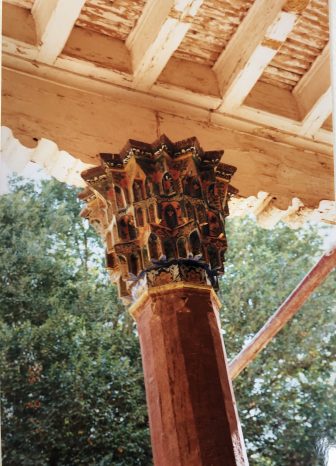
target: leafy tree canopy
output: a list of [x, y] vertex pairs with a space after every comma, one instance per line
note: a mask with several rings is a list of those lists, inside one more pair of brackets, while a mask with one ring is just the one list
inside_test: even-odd
[[[314, 293], [298, 313], [234, 382], [234, 387], [244, 434], [248, 448], [250, 464], [257, 466], [311, 466], [324, 465], [323, 452], [318, 453], [321, 446], [336, 443], [336, 402], [334, 382], [336, 366], [334, 362], [336, 351], [335, 319], [336, 311], [336, 275], [335, 270]], [[271, 231], [258, 228], [250, 219], [231, 221], [228, 233], [229, 247], [225, 273], [220, 292], [220, 299], [223, 304], [222, 315], [222, 325], [229, 359], [233, 358], [256, 333], [292, 291], [321, 255], [321, 238], [314, 227], [294, 231], [281, 224]]]
[[[0, 330], [2, 389], [3, 451], [4, 465], [53, 465], [150, 466], [151, 456], [140, 353], [135, 327], [115, 295], [115, 288], [109, 284], [102, 260], [104, 255], [101, 243], [94, 232], [79, 216], [80, 207], [75, 190], [55, 181], [44, 181], [40, 187], [16, 179], [11, 193], [0, 198]], [[332, 326], [336, 305], [334, 272], [286, 327], [236, 380], [234, 386], [251, 466], [298, 466], [323, 464], [317, 446], [335, 441], [335, 425], [336, 403], [331, 382], [335, 371], [333, 364], [336, 343]], [[271, 231], [259, 229], [251, 219], [229, 221], [228, 227], [229, 248], [225, 276], [221, 283], [222, 325], [228, 355], [231, 359], [263, 324], [293, 289], [321, 253], [321, 239], [313, 228], [293, 231], [282, 225]]]
[[151, 463], [151, 458], [140, 354], [132, 323], [117, 299], [115, 287], [109, 286], [102, 262], [104, 255], [100, 242], [93, 231], [79, 216], [80, 207], [75, 190], [55, 181], [47, 181], [38, 190], [31, 184], [17, 185], [13, 193], [0, 198], [1, 278], [0, 306], [1, 314], [1, 355], [4, 463], [8, 465], [126, 465], [145, 465]]

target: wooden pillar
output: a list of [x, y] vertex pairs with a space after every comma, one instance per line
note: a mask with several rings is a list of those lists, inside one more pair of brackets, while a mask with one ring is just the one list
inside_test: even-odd
[[81, 173], [88, 186], [80, 196], [87, 204], [82, 213], [102, 235], [107, 245], [107, 265], [112, 281], [118, 284], [120, 297], [128, 304], [132, 303], [131, 312], [137, 321], [142, 353], [154, 459], [155, 466], [246, 466], [247, 462], [223, 344], [218, 323], [218, 302], [215, 293], [218, 283], [217, 277], [224, 272], [223, 260], [227, 245], [224, 223], [228, 213], [228, 198], [236, 190], [228, 184], [236, 168], [220, 162], [224, 151], [203, 151], [195, 137], [174, 143], [162, 135], [157, 142], [151, 144], [130, 140], [119, 154], [101, 154], [101, 165]]
[[181, 284], [172, 284], [159, 287], [133, 305], [131, 311], [137, 322], [141, 347], [154, 460], [155, 466], [227, 466], [246, 465], [247, 463], [231, 382], [228, 373], [228, 366], [224, 347], [218, 323], [218, 299], [210, 287]]

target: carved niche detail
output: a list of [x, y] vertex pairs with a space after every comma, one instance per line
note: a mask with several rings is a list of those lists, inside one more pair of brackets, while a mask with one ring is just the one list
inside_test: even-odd
[[161, 268], [170, 261], [180, 261], [182, 267], [194, 267], [192, 260], [201, 260], [205, 268], [215, 275], [224, 273], [223, 260], [227, 245], [224, 226], [225, 217], [229, 214], [228, 207], [228, 197], [238, 192], [228, 184], [236, 168], [220, 162], [223, 151], [203, 151], [195, 137], [174, 143], [165, 136], [161, 136], [155, 143], [151, 144], [130, 140], [119, 154], [100, 153], [101, 165], [83, 172], [82, 177], [88, 186], [79, 196], [87, 204], [82, 212], [82, 216], [88, 218], [102, 236], [107, 245], [107, 266], [112, 280], [118, 284], [120, 297], [127, 298], [130, 294], [130, 276], [134, 281], [145, 270], [152, 270], [158, 260]]

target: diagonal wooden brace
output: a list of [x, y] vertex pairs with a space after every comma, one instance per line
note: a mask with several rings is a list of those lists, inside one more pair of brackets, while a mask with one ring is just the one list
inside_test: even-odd
[[330, 251], [325, 253], [318, 261], [284, 302], [259, 331], [252, 340], [232, 361], [229, 366], [229, 372], [232, 380], [236, 378], [257, 356], [266, 346], [280, 331], [291, 318], [299, 311], [302, 306], [314, 291], [326, 278], [336, 265], [336, 247]]

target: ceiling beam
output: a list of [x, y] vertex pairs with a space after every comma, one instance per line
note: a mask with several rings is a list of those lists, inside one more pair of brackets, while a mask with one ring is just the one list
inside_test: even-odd
[[32, 9], [32, 14], [35, 20], [39, 49], [37, 60], [49, 64], [53, 64], [63, 49], [70, 35], [76, 21], [86, 0], [35, 0]]
[[[98, 94], [154, 110], [168, 112], [174, 115], [185, 117], [233, 130], [256, 135], [266, 139], [316, 152], [328, 154], [332, 153], [332, 132], [321, 128], [313, 137], [297, 136], [301, 124], [297, 121], [244, 105], [232, 115], [221, 113], [215, 110], [221, 102], [219, 96], [200, 93], [162, 82], [156, 83], [152, 88], [150, 93], [129, 89], [132, 85], [132, 78], [131, 74], [100, 66], [96, 64], [96, 57], [92, 57], [92, 62], [78, 58], [70, 57], [63, 53], [58, 58], [53, 66], [40, 63], [36, 67], [37, 48], [20, 42], [8, 37], [3, 37], [3, 66], [15, 71], [72, 87], [86, 92]], [[188, 70], [192, 75], [192, 70], [188, 66]], [[206, 89], [205, 85], [202, 90]]]
[[332, 91], [330, 85], [327, 90], [320, 96], [313, 106], [304, 119], [302, 123], [302, 127], [298, 133], [304, 136], [314, 136], [321, 127], [332, 112]]
[[276, 142], [272, 138], [262, 137], [255, 134], [250, 134], [214, 124], [205, 119], [209, 114], [198, 109], [199, 115], [191, 116], [186, 105], [180, 115], [173, 114], [173, 108], [166, 106], [163, 99], [158, 110], [159, 99], [154, 97], [155, 105], [151, 109], [144, 106], [141, 96], [127, 97], [127, 90], [117, 98], [90, 92], [85, 92], [26, 74], [3, 69], [3, 124], [12, 129], [16, 137], [28, 147], [35, 147], [36, 140], [43, 138], [52, 140], [63, 150], [87, 163], [97, 163], [97, 153], [102, 152], [118, 152], [128, 138], [153, 142], [159, 134], [165, 133], [174, 141], [197, 135], [204, 149], [211, 148], [225, 149], [224, 162], [238, 167], [235, 184], [243, 197], [255, 195], [261, 190], [272, 194], [275, 206], [286, 210], [293, 197], [298, 197], [306, 207], [316, 208], [322, 199], [332, 199], [333, 193], [332, 156]]
[[300, 3], [300, 9], [294, 7], [292, 2], [284, 0], [256, 0], [250, 9], [231, 40], [218, 59], [213, 68], [218, 80], [222, 101], [219, 110], [224, 112], [233, 111], [239, 108], [279, 49], [293, 28], [297, 20], [299, 12], [307, 6], [308, 0], [301, 2], [295, 2], [297, 7]]
[[134, 89], [130, 54], [123, 42], [100, 34], [91, 32], [75, 26], [62, 52], [52, 66], [37, 62], [39, 50], [35, 43], [35, 25], [32, 17], [30, 26], [33, 33], [21, 35], [22, 27], [18, 28], [16, 24], [28, 23], [29, 16], [25, 9], [4, 3], [4, 12], [5, 16], [3, 44], [3, 63], [6, 67], [48, 79], [88, 91], [136, 102], [139, 105], [197, 119], [217, 125], [262, 136], [280, 142], [323, 153], [331, 153], [332, 135], [331, 130], [321, 128], [313, 136], [300, 134], [302, 124], [296, 101], [290, 92], [267, 84], [258, 82], [241, 107], [237, 111], [222, 113], [217, 110], [221, 103], [216, 77], [212, 69], [199, 64], [177, 59], [172, 57], [157, 81], [151, 88], [149, 93]]
[[300, 134], [305, 135], [314, 135], [321, 127], [332, 111], [331, 83], [330, 74], [330, 48], [329, 43], [324, 49], [321, 55], [320, 54], [309, 70], [301, 79], [293, 90], [293, 95], [296, 100], [303, 119]]
[[142, 14], [138, 21], [136, 26], [127, 39], [126, 44], [132, 55], [133, 71], [133, 81], [136, 88], [140, 89], [147, 90], [153, 85], [175, 51], [179, 46], [190, 27], [193, 19], [204, 0], [149, 0], [146, 5]]

